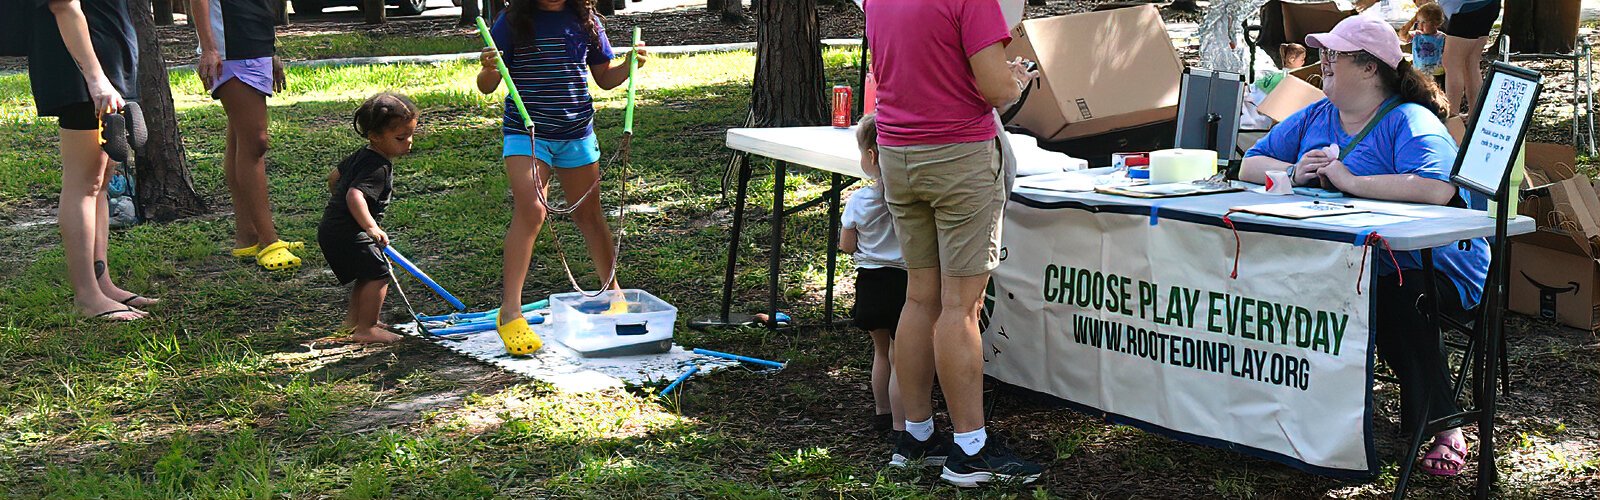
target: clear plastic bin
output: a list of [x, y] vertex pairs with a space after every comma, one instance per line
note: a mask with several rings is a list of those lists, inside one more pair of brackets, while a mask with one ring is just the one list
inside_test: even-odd
[[[586, 357], [607, 357], [662, 353], [670, 350], [677, 313], [675, 307], [644, 291], [636, 289], [626, 289], [619, 292], [608, 292], [595, 297], [588, 297], [578, 292], [555, 294], [550, 297], [552, 327], [557, 340]], [[613, 310], [618, 299], [626, 302], [626, 309]]]

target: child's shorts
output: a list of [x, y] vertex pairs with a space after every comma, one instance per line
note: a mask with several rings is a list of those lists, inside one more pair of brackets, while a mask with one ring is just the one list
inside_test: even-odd
[[530, 149], [530, 137], [522, 134], [505, 134], [504, 139], [503, 157], [518, 156], [535, 156], [539, 161], [556, 168], [577, 168], [598, 162], [601, 156], [596, 135], [591, 133], [584, 138], [573, 140], [549, 140], [542, 138], [534, 139]]
[[906, 300], [908, 275], [906, 270], [889, 267], [881, 268], [859, 268], [855, 287], [856, 301], [852, 309], [852, 316], [855, 326], [867, 331], [886, 329], [893, 335]]
[[325, 259], [341, 286], [357, 280], [383, 280], [388, 278], [390, 274], [388, 262], [374, 241], [364, 232], [353, 234], [335, 234], [331, 231], [319, 231], [318, 242]]
[[272, 96], [275, 83], [272, 64], [272, 56], [251, 59], [239, 60], [225, 60], [221, 62], [221, 74], [217, 76], [209, 92], [216, 98], [216, 92], [223, 84], [232, 79], [237, 79], [265, 96]]

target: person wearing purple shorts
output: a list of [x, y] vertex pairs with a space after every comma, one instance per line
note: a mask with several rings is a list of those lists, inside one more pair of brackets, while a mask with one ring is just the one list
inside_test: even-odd
[[292, 252], [304, 248], [304, 242], [281, 240], [273, 222], [265, 168], [269, 119], [266, 98], [285, 88], [286, 82], [282, 64], [275, 54], [275, 2], [268, 0], [190, 0], [190, 24], [196, 28], [200, 55], [196, 71], [213, 97], [222, 101], [228, 120], [223, 170], [235, 211], [235, 234], [232, 253], [236, 257], [254, 259], [263, 269], [274, 270], [298, 268], [302, 260]]

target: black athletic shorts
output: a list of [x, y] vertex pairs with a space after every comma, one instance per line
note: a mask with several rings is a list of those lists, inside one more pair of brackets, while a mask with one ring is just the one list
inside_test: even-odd
[[390, 273], [387, 261], [374, 241], [363, 232], [352, 234], [336, 231], [329, 231], [319, 227], [318, 243], [325, 259], [341, 286], [357, 280], [380, 280], [387, 279]]
[[1476, 39], [1488, 36], [1502, 9], [1500, 1], [1496, 1], [1472, 11], [1460, 12], [1449, 18], [1443, 31], [1447, 35], [1459, 38]]
[[867, 331], [887, 329], [893, 334], [897, 326], [907, 296], [907, 271], [896, 268], [887, 267], [883, 268], [859, 268], [856, 283], [856, 301], [851, 311], [855, 326]]
[[81, 102], [56, 108], [48, 112], [48, 116], [52, 115], [58, 117], [60, 129], [81, 131], [98, 130], [100, 122], [92, 102]]

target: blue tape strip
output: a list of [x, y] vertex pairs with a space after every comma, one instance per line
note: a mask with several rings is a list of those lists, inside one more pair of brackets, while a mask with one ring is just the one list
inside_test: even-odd
[[1159, 211], [1162, 205], [1158, 204], [1154, 204], [1150, 207], [1149, 220], [1149, 226], [1157, 226], [1159, 218]]
[[1364, 246], [1371, 234], [1375, 233], [1375, 230], [1371, 229], [1367, 229], [1359, 232], [1353, 244], [1355, 246]]

